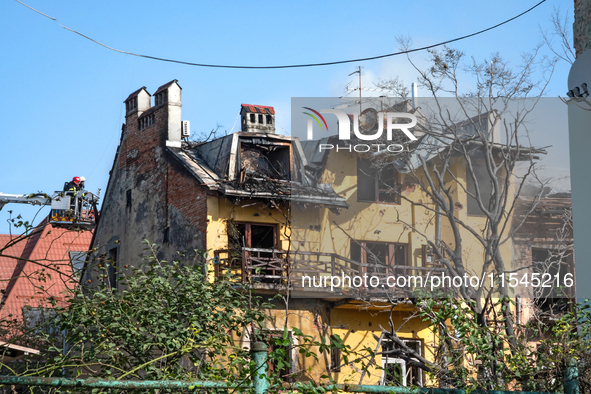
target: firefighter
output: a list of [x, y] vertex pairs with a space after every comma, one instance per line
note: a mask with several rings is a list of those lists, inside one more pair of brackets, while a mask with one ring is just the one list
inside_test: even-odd
[[81, 184], [81, 178], [77, 176], [74, 176], [72, 180], [64, 186], [64, 191], [78, 191], [82, 189]]
[[[70, 209], [69, 214], [64, 216], [69, 216], [72, 220], [74, 218], [77, 206], [76, 205], [76, 195], [78, 191], [82, 190], [82, 186], [81, 177], [75, 176], [71, 182], [67, 183], [64, 187], [64, 192], [71, 197], [70, 204]], [[81, 209], [81, 199], [78, 203], [78, 213]]]

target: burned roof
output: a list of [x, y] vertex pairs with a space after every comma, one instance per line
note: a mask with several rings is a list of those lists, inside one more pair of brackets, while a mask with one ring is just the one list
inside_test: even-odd
[[272, 200], [287, 200], [300, 203], [324, 205], [333, 208], [348, 208], [346, 200], [335, 192], [330, 185], [317, 184], [315, 171], [309, 165], [299, 140], [291, 137], [274, 134], [238, 132], [215, 140], [191, 145], [186, 144], [181, 148], [168, 148], [173, 154], [197, 179], [201, 184], [232, 199], [257, 198]]
[[572, 239], [572, 227], [570, 213], [572, 206], [572, 202], [570, 193], [556, 193], [558, 194], [528, 196], [524, 195], [520, 195], [515, 201], [514, 213], [512, 225], [512, 230], [516, 238], [547, 238], [552, 239], [557, 238], [557, 231], [561, 228], [563, 228], [567, 237]]

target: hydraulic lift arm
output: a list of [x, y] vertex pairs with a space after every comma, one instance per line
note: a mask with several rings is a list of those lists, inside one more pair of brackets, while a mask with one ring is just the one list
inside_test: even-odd
[[8, 194], [0, 193], [0, 211], [7, 203], [21, 203], [26, 204], [43, 206], [44, 205], [51, 205], [51, 197], [43, 193], [32, 194], [26, 195]]

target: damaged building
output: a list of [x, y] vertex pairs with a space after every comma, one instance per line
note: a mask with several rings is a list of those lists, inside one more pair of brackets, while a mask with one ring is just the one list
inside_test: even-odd
[[[370, 156], [348, 151], [319, 151], [319, 143], [340, 143], [333, 138], [316, 141], [305, 141], [275, 133], [275, 110], [269, 106], [242, 104], [240, 108], [241, 131], [208, 141], [190, 142], [181, 115], [181, 87], [175, 79], [157, 89], [153, 99], [144, 86], [125, 99], [126, 118], [104, 198], [102, 214], [93, 242], [99, 253], [112, 261], [108, 277], [102, 280], [89, 266], [84, 277], [95, 284], [106, 281], [116, 289], [117, 276], [138, 265], [144, 252], [144, 238], [157, 245], [159, 258], [174, 259], [179, 251], [207, 250], [206, 268], [211, 279], [228, 271], [238, 274], [238, 279], [269, 299], [278, 294], [289, 297], [289, 312], [281, 301], [275, 301], [276, 308], [269, 312], [268, 332], [298, 329], [316, 339], [337, 334], [352, 348], [375, 347], [377, 336], [392, 323], [404, 344], [427, 359], [434, 360], [437, 344], [429, 324], [418, 318], [407, 286], [384, 287], [389, 276], [410, 275], [426, 278], [431, 273], [444, 271], [427, 245], [425, 234], [451, 244], [454, 236], [448, 223], [433, 218], [434, 206], [420, 206], [429, 199], [420, 189], [411, 175], [410, 167], [418, 168], [421, 160], [436, 160], [438, 154], [447, 148], [445, 138], [434, 139], [417, 129], [419, 139], [413, 146], [415, 153], [399, 163], [386, 160], [378, 166]], [[356, 370], [354, 366], [345, 365], [336, 351], [313, 362], [293, 354], [285, 380], [315, 379], [328, 372], [340, 382]], [[486, 227], [486, 220], [470, 200], [470, 182], [465, 163], [460, 157], [452, 159], [451, 169], [462, 186], [451, 188], [457, 218], [478, 232]], [[399, 358], [377, 357], [376, 362], [384, 369], [373, 371], [366, 384], [389, 383], [390, 374], [400, 374], [400, 386], [423, 386], [428, 378], [416, 365]], [[352, 277], [370, 275], [379, 278], [376, 284], [331, 287], [317, 282], [330, 276]], [[513, 244], [507, 242], [500, 249], [505, 261], [511, 261]], [[482, 251], [466, 249], [466, 260], [482, 260]], [[418, 110], [405, 101], [398, 110], [413, 113]], [[384, 339], [382, 349], [393, 349], [395, 343]], [[490, 130], [491, 142], [495, 142], [496, 130]], [[250, 345], [245, 334], [244, 346]]]
[[[318, 184], [315, 172], [310, 172], [303, 149], [298, 139], [275, 134], [273, 107], [242, 104], [241, 109], [242, 131], [206, 142], [192, 143], [183, 139], [181, 112], [181, 88], [176, 80], [159, 87], [152, 98], [145, 87], [134, 92], [125, 100], [126, 116], [104, 199], [102, 214], [93, 242], [99, 256], [111, 261], [106, 277], [99, 276], [99, 271], [87, 265], [84, 280], [94, 284], [105, 283], [118, 288], [118, 277], [139, 265], [145, 252], [142, 241], [146, 239], [158, 246], [158, 257], [169, 261], [177, 257], [177, 251], [208, 250], [211, 254], [212, 272], [229, 263], [240, 266], [244, 280], [252, 280], [251, 275], [261, 275], [261, 287], [267, 286], [269, 295], [276, 293], [286, 269], [285, 262], [276, 252], [289, 249], [289, 226], [290, 204], [296, 202], [302, 210], [313, 206], [316, 214], [320, 208], [336, 211], [348, 207], [347, 202], [328, 185]], [[305, 298], [293, 301], [294, 315], [289, 317], [289, 326], [300, 327], [306, 321], [304, 330], [318, 334], [329, 326], [330, 304], [317, 299]], [[236, 249], [250, 261], [264, 259], [264, 270], [253, 268], [240, 258], [228, 262], [228, 248]], [[284, 326], [281, 317], [272, 319], [277, 329]]]
[[[513, 270], [537, 275], [546, 285], [541, 287], [529, 286], [522, 283], [516, 291], [519, 296], [516, 300], [517, 310], [517, 318], [521, 321], [527, 321], [532, 317], [532, 313], [536, 313], [536, 317], [548, 322], [554, 320], [561, 315], [575, 297], [574, 287], [568, 287], [560, 284], [556, 285], [556, 277], [563, 278], [570, 274], [574, 280], [574, 263], [572, 205], [570, 193], [550, 193], [541, 189], [537, 194], [525, 193], [516, 200], [513, 227], [513, 245], [514, 251]], [[552, 286], [547, 285], [552, 282]]]

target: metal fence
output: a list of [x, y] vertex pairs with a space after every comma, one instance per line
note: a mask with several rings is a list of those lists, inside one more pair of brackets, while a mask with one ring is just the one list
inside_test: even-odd
[[[79, 379], [60, 377], [36, 377], [14, 376], [0, 376], [0, 385], [14, 385], [96, 389], [97, 388], [111, 389], [146, 390], [155, 389], [184, 391], [189, 390], [203, 391], [209, 389], [219, 389], [238, 392], [240, 389], [253, 388], [256, 394], [265, 394], [269, 389], [269, 382], [264, 374], [256, 374], [247, 386], [218, 381], [138, 380], [115, 380], [91, 378], [87, 379]], [[360, 393], [426, 394], [553, 394], [548, 393], [517, 391], [485, 390], [477, 390], [469, 391], [458, 389], [402, 387], [375, 385], [332, 384], [320, 387], [322, 391]], [[579, 394], [577, 361], [573, 360], [565, 369], [564, 384], [565, 394]], [[253, 344], [251, 349], [257, 370], [266, 371], [268, 347], [263, 343], [259, 342]], [[300, 391], [309, 387], [301, 383], [290, 383], [281, 387], [287, 391]]]

